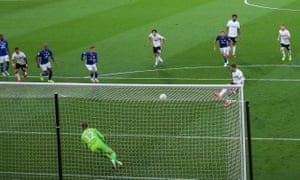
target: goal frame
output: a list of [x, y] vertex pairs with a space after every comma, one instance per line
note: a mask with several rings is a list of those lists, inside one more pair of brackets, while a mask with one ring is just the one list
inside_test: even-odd
[[[149, 88], [168, 88], [172, 87], [181, 88], [232, 88], [238, 88], [239, 90], [239, 105], [241, 110], [240, 113], [240, 118], [241, 116], [240, 123], [240, 128], [241, 156], [240, 154], [241, 162], [241, 174], [242, 180], [246, 180], [247, 178], [247, 166], [246, 149], [245, 126], [245, 109], [244, 90], [244, 86], [242, 85], [220, 84], [133, 84], [111, 83], [103, 83], [99, 84], [83, 83], [51, 83], [29, 82], [24, 82], [20, 83], [14, 82], [0, 82], [0, 85], [12, 85], [21, 86], [31, 85], [32, 86], [41, 86], [39, 85], [46, 86], [63, 86], [68, 87], [66, 86], [88, 87], [120, 87]], [[53, 93], [53, 97], [57, 96], [58, 92], [54, 94]], [[60, 174], [59, 177], [63, 177]]]

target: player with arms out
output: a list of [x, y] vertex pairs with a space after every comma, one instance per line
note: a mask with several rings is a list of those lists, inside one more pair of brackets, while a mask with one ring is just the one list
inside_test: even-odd
[[219, 40], [220, 51], [224, 59], [224, 67], [226, 67], [229, 63], [228, 56], [230, 49], [231, 42], [228, 36], [226, 36], [224, 31], [221, 31], [219, 35], [218, 35], [214, 41], [214, 51], [216, 51], [217, 40], [218, 42]]
[[[15, 49], [15, 52], [12, 54], [11, 59], [12, 66], [15, 67], [15, 75], [17, 78], [17, 82], [21, 82], [21, 78], [19, 74], [19, 69], [21, 69], [23, 73], [23, 77], [26, 78], [27, 76], [27, 70], [28, 66], [27, 61], [28, 63], [25, 53], [21, 51], [17, 46]], [[16, 64], [14, 64], [14, 61], [16, 61]]]
[[[245, 78], [242, 71], [240, 69], [239, 70], [235, 64], [232, 64], [230, 68], [230, 69], [232, 73], [232, 80], [233, 80], [231, 84], [234, 85], [243, 85], [244, 83]], [[232, 88], [228, 93], [228, 99], [227, 97], [225, 104], [224, 102], [224, 107], [229, 107], [231, 104], [231, 99], [232, 95], [237, 93], [239, 92], [237, 88]], [[214, 94], [217, 98], [217, 99], [221, 100], [223, 96], [228, 90], [227, 88], [224, 88], [220, 91], [222, 92], [214, 92]]]
[[96, 48], [94, 46], [90, 47], [90, 52], [82, 52], [81, 57], [82, 62], [84, 59], [85, 61], [85, 65], [89, 72], [90, 72], [90, 76], [91, 82], [96, 83], [100, 82], [99, 81], [98, 78], [98, 74], [97, 65], [96, 65], [98, 62], [98, 57], [96, 52]]
[[[7, 76], [9, 76], [9, 73], [8, 73], [10, 61], [9, 56], [9, 51], [8, 42], [4, 39], [4, 35], [2, 34], [0, 34], [0, 68], [1, 72], [4, 77]], [[6, 67], [4, 72], [4, 70], [4, 62], [6, 62]]]
[[52, 72], [52, 66], [49, 60], [49, 56], [53, 62], [57, 65], [57, 63], [53, 55], [53, 53], [49, 48], [48, 44], [46, 42], [44, 45], [44, 49], [38, 52], [38, 54], [36, 56], [36, 61], [37, 67], [42, 69], [43, 72], [40, 75], [40, 80], [43, 81], [44, 81], [44, 76], [47, 76], [48, 74], [48, 82], [50, 83], [54, 83], [54, 81], [52, 79], [53, 70]]
[[232, 42], [231, 48], [232, 52], [232, 55], [235, 59], [236, 57], [236, 44], [240, 36], [240, 24], [237, 20], [237, 16], [238, 15], [234, 14], [232, 15], [232, 19], [228, 21], [227, 25], [226, 26], [226, 33], [228, 37], [229, 37]]
[[152, 29], [152, 30], [149, 36], [148, 37], [150, 43], [153, 49], [153, 53], [155, 58], [155, 63], [153, 67], [156, 68], [160, 62], [161, 66], [164, 62], [165, 61], [161, 58], [160, 54], [161, 56], [161, 51], [162, 47], [164, 44], [166, 40], [167, 39], [159, 34], [158, 33], [156, 29]]
[[286, 25], [284, 24], [282, 24], [280, 28], [278, 37], [278, 41], [280, 41], [280, 50], [282, 54], [282, 61], [285, 61], [286, 58], [285, 49], [287, 50], [289, 58], [289, 61], [292, 61], [292, 54], [290, 42], [291, 36], [290, 32], [286, 29]]
[[83, 122], [82, 124], [83, 132], [81, 136], [81, 140], [82, 140], [86, 148], [87, 148], [93, 152], [96, 153], [100, 153], [100, 154], [104, 153], [105, 156], [109, 158], [112, 164], [112, 168], [115, 169], [117, 166], [120, 167], [122, 166], [122, 162], [117, 160], [117, 156], [115, 152], [107, 145], [104, 142], [104, 136], [98, 130], [94, 128], [90, 128], [88, 122]]

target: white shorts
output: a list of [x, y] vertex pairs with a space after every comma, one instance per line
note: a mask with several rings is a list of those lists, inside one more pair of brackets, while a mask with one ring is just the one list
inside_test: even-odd
[[42, 71], [47, 71], [47, 70], [52, 68], [51, 63], [49, 62], [45, 64], [40, 64], [40, 69], [41, 67]]
[[90, 65], [87, 64], [85, 65], [86, 67], [89, 71], [93, 71], [96, 72], [97, 71], [97, 67], [96, 64]]
[[221, 55], [222, 54], [227, 54], [228, 56], [229, 52], [229, 47], [223, 47], [225, 48], [220, 48]]
[[0, 63], [9, 62], [10, 60], [8, 55], [4, 55], [6, 56], [0, 56]]

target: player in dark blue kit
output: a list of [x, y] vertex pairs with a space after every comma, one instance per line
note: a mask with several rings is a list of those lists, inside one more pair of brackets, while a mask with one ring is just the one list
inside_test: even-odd
[[96, 83], [98, 83], [99, 82], [98, 77], [97, 67], [96, 65], [98, 62], [98, 57], [96, 52], [96, 48], [94, 46], [90, 47], [90, 52], [82, 52], [81, 57], [82, 62], [84, 59], [85, 61], [85, 65], [89, 72], [90, 72], [90, 76], [91, 82]]
[[214, 41], [214, 51], [216, 51], [216, 47], [217, 41], [219, 41], [220, 51], [224, 59], [224, 67], [226, 67], [229, 63], [228, 57], [230, 50], [231, 43], [232, 43], [229, 37], [225, 35], [225, 32], [223, 31], [221, 31], [219, 35], [218, 35]]
[[[4, 41], [4, 35], [2, 34], [0, 34], [0, 69], [3, 76], [9, 76], [9, 73], [8, 72], [10, 63], [9, 60], [10, 60], [9, 57], [9, 52], [8, 43], [5, 39]], [[4, 64], [6, 61], [6, 67], [4, 72]]]
[[42, 69], [43, 72], [40, 75], [41, 82], [42, 81], [44, 81], [44, 76], [47, 76], [48, 74], [48, 82], [53, 83], [54, 81], [52, 79], [52, 73], [53, 75], [52, 69], [51, 62], [50, 64], [49, 57], [50, 57], [53, 62], [57, 65], [56, 61], [51, 50], [49, 49], [48, 44], [44, 44], [44, 49], [38, 52], [37, 56], [36, 54], [36, 59], [37, 67]]

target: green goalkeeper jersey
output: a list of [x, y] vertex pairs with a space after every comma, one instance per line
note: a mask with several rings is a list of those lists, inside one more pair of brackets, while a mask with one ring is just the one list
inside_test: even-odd
[[104, 141], [104, 137], [103, 134], [100, 133], [97, 129], [93, 128], [88, 128], [87, 130], [86, 128], [82, 134], [81, 139], [88, 147], [91, 147], [95, 142], [99, 141], [99, 140], [103, 142]]

